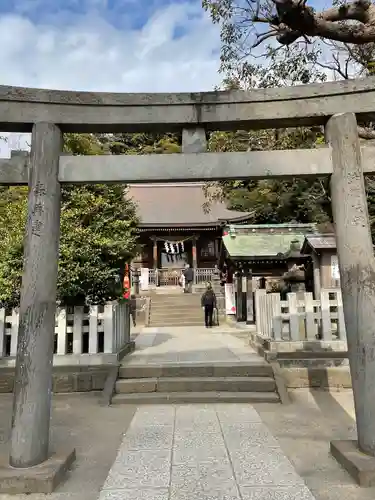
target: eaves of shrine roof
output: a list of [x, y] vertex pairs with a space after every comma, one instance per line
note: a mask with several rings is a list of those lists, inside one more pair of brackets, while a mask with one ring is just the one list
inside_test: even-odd
[[307, 224], [289, 223], [287, 224], [240, 225], [230, 224], [224, 228], [223, 239], [224, 246], [229, 256], [235, 260], [263, 258], [285, 258], [290, 248], [292, 242], [297, 242], [301, 247], [307, 235], [315, 234], [316, 228], [316, 224]]
[[230, 210], [226, 207], [225, 203], [217, 202], [210, 203], [207, 210], [207, 201], [203, 188], [205, 183], [170, 183], [168, 184], [132, 184], [128, 186], [129, 195], [138, 206], [138, 215], [141, 219], [140, 228], [175, 227], [195, 227], [220, 226], [226, 223], [247, 221], [252, 214]]
[[336, 250], [336, 241], [335, 234], [331, 233], [332, 234], [318, 234], [310, 235], [306, 236], [301, 252], [304, 253], [311, 253], [312, 250], [316, 251], [329, 250]]

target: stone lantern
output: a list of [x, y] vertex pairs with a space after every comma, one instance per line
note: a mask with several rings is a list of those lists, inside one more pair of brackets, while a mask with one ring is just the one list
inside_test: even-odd
[[[289, 292], [294, 292], [297, 296], [297, 300], [303, 300], [306, 289], [305, 282], [305, 269], [304, 271], [306, 256], [302, 255], [300, 251], [301, 247], [298, 240], [292, 240], [289, 251], [283, 256], [287, 259], [288, 271], [283, 275], [283, 279]], [[300, 340], [305, 340], [306, 336], [304, 317], [299, 317], [299, 334]]]
[[292, 293], [293, 292], [305, 292], [306, 288], [305, 283], [306, 278], [304, 269], [305, 265], [306, 256], [300, 253], [301, 247], [299, 240], [293, 240], [288, 251], [284, 256], [286, 259], [288, 267], [288, 271], [284, 274], [282, 278]]

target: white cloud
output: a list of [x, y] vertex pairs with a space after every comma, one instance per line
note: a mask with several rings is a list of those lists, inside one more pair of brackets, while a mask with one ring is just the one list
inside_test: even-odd
[[[198, 4], [184, 3], [172, 4], [154, 13], [142, 29], [124, 31], [115, 27], [92, 11], [82, 16], [72, 15], [67, 24], [64, 13], [64, 23], [52, 22], [43, 24], [34, 22], [30, 18], [15, 14], [0, 15], [0, 65], [1, 71], [0, 84], [9, 85], [75, 90], [133, 92], [171, 92], [209, 90], [221, 80], [217, 72], [219, 63], [217, 52], [219, 45], [219, 31]], [[174, 38], [175, 30], [184, 27], [184, 37]], [[9, 154], [8, 147], [0, 142], [0, 155]], [[13, 138], [12, 148], [17, 147], [17, 139]], [[20, 147], [24, 146], [24, 138], [20, 138]]]

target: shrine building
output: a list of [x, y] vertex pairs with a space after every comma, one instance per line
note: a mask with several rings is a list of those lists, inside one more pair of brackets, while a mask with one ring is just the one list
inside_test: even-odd
[[221, 250], [223, 228], [228, 224], [237, 224], [246, 223], [252, 215], [244, 213], [228, 210], [224, 202], [212, 202], [207, 208], [207, 200], [203, 189], [205, 183], [176, 183], [172, 184], [129, 184], [129, 196], [138, 206], [140, 241], [142, 248], [142, 252], [133, 262], [133, 266], [153, 270], [158, 270], [162, 285], [174, 284], [176, 277], [187, 263], [196, 270], [196, 275], [202, 275], [202, 280], [209, 279], [209, 270], [214, 268], [218, 262]]

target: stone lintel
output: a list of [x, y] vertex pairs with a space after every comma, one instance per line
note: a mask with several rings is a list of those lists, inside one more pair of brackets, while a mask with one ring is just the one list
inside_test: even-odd
[[375, 457], [370, 456], [363, 453], [359, 450], [357, 441], [353, 440], [337, 440], [330, 443], [330, 450], [332, 455], [339, 463], [361, 487], [368, 487], [375, 486]]
[[69, 451], [60, 451], [52, 453], [49, 459], [38, 465], [30, 468], [20, 469], [11, 467], [8, 463], [8, 457], [3, 457], [0, 461], [0, 494], [26, 494], [37, 493], [48, 494], [52, 493], [63, 480], [67, 471], [72, 465], [76, 458], [76, 451], [74, 449]]
[[[59, 182], [64, 183], [161, 183], [214, 181], [224, 179], [232, 180], [251, 179], [305, 177], [326, 176], [332, 174], [331, 148], [326, 147], [319, 149], [271, 151], [201, 153], [191, 154], [192, 150], [188, 153], [156, 155], [110, 155], [88, 156], [60, 155], [59, 166]], [[14, 156], [10, 159], [0, 159], [0, 185], [28, 185], [28, 171], [27, 158], [23, 156]], [[361, 151], [364, 174], [374, 175], [375, 147], [363, 147]], [[200, 147], [201, 143], [196, 144], [193, 140], [192, 148]]]
[[374, 77], [364, 79], [333, 82], [279, 88], [257, 89], [246, 92], [239, 90], [165, 94], [82, 92], [0, 86], [0, 130], [4, 132], [30, 132], [34, 123], [56, 123], [64, 133], [69, 132], [107, 133], [168, 132], [179, 131], [186, 127], [201, 126], [209, 130], [242, 130], [324, 125], [328, 118], [338, 113], [355, 112], [363, 119], [370, 118], [374, 111]]

